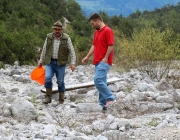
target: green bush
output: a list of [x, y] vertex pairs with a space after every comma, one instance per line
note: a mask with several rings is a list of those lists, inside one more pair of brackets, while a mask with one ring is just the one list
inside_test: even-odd
[[4, 70], [4, 64], [1, 60], [0, 62], [0, 69], [3, 68]]
[[140, 71], [144, 73], [147, 73], [150, 77], [159, 81], [161, 79], [167, 75], [173, 63], [172, 62], [177, 59], [180, 53], [179, 52], [179, 43], [180, 43], [178, 39], [176, 39], [175, 35], [172, 29], [171, 28], [167, 28], [167, 29], [161, 32], [160, 29], [153, 28], [149, 27], [145, 27], [140, 31], [134, 30], [134, 32], [131, 39], [125, 37], [122, 33], [118, 32], [116, 33], [119, 38], [118, 43], [119, 47], [117, 48], [116, 49], [116, 57], [119, 57], [115, 59], [116, 63], [123, 67], [127, 70], [132, 68], [136, 68]]

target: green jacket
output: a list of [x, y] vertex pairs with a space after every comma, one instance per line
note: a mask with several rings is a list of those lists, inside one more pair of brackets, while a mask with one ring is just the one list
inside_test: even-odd
[[[60, 39], [60, 44], [59, 48], [58, 55], [57, 65], [63, 65], [67, 64], [68, 60], [69, 51], [68, 48], [67, 44], [68, 36], [67, 34], [63, 33], [61, 38]], [[53, 42], [54, 38], [53, 37], [53, 33], [51, 33], [47, 35], [47, 43], [45, 57], [44, 63], [45, 65], [50, 63], [51, 62], [53, 46]]]

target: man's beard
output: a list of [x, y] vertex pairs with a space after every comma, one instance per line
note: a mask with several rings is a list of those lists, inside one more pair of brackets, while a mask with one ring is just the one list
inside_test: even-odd
[[56, 38], [57, 37], [60, 37], [61, 34], [59, 33], [55, 33]]
[[100, 27], [98, 26], [93, 27], [97, 30], [100, 30]]

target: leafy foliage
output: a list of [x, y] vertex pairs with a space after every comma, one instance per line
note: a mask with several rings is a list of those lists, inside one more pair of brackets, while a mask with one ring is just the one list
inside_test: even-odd
[[[42, 48], [47, 33], [52, 32], [51, 26], [58, 20], [64, 21], [63, 16], [67, 18], [70, 22], [64, 32], [70, 35], [77, 55], [77, 65], [81, 64], [81, 60], [87, 53], [91, 45], [93, 33], [93, 29], [89, 23], [79, 4], [75, 2], [75, 0], [30, 0], [26, 1], [22, 0], [4, 0], [0, 2], [0, 52], [0, 61], [12, 64], [17, 60], [19, 60], [21, 64], [35, 64], [39, 58], [39, 54], [36, 53], [36, 48]], [[161, 9], [156, 9], [151, 12], [147, 11], [141, 12], [138, 10], [126, 18], [121, 15], [115, 15], [110, 17], [106, 12], [102, 11], [99, 12], [102, 16], [105, 23], [112, 28], [115, 34], [115, 57], [116, 63], [123, 62], [125, 63], [133, 61], [136, 52], [143, 54], [136, 56], [136, 60], [140, 63], [151, 60], [158, 60], [164, 61], [170, 59], [171, 61], [175, 57], [179, 60], [179, 31], [180, 15], [178, 14], [180, 10], [180, 3], [176, 6], [166, 5]], [[130, 65], [126, 65], [126, 67], [134, 67], [134, 62]], [[173, 50], [174, 49], [177, 55], [172, 56]], [[164, 54], [163, 57], [159, 55], [160, 52]], [[123, 58], [122, 53], [125, 53]], [[141, 50], [139, 45], [141, 45]]]
[[131, 14], [128, 18], [133, 24], [133, 28], [139, 28], [144, 27], [148, 25], [152, 27], [158, 28], [161, 27], [161, 30], [165, 30], [165, 28], [170, 27], [175, 31], [173, 32], [179, 33], [180, 31], [179, 27], [180, 25], [180, 13], [179, 15], [180, 9], [180, 4], [179, 2], [177, 6], [169, 5], [165, 5], [163, 8], [159, 9], [157, 8], [153, 11], [147, 11], [147, 10], [142, 13], [141, 12], [137, 10], [135, 13]]
[[127, 69], [134, 68], [138, 68], [138, 70], [144, 73], [147, 73], [151, 78], [159, 80], [166, 76], [167, 76], [168, 73], [171, 67], [171, 65], [173, 61], [178, 59], [179, 53], [180, 55], [179, 46], [180, 44], [179, 39], [176, 38], [174, 33], [172, 29], [171, 28], [167, 28], [167, 29], [161, 32], [159, 28], [145, 27], [140, 32], [136, 30], [134, 32], [132, 36], [132, 38], [128, 39], [121, 34], [119, 32], [119, 36], [121, 35], [120, 47], [116, 49], [117, 54], [118, 52], [119, 59], [116, 60], [117, 64], [119, 60], [120, 60], [119, 64]]
[[[73, 33], [69, 33], [75, 40], [79, 40], [77, 39], [82, 36], [87, 40], [92, 33], [92, 29], [87, 23], [86, 17], [82, 14], [81, 7], [73, 0], [50, 0], [52, 1], [46, 0], [28, 0], [30, 1], [18, 0], [14, 1], [8, 0], [4, 0], [0, 2], [1, 6], [0, 7], [1, 18], [0, 19], [0, 27], [1, 25], [0, 34], [0, 60], [4, 62], [4, 63], [8, 63], [12, 64], [14, 61], [19, 60], [23, 64], [30, 64], [38, 59], [39, 56], [35, 53], [38, 46], [41, 49], [47, 33], [52, 32], [51, 26], [52, 28], [53, 23], [60, 19], [64, 23], [62, 16], [66, 17], [70, 21], [73, 28]], [[84, 43], [79, 44], [82, 46], [77, 46], [77, 50], [81, 50], [86, 44], [85, 40]]]

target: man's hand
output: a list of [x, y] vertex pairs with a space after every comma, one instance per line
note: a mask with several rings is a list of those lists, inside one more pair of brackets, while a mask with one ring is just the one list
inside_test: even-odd
[[102, 61], [102, 62], [107, 63], [108, 59], [107, 58], [103, 58]]
[[82, 64], [85, 64], [87, 62], [88, 58], [89, 57], [84, 57], [82, 60]]
[[75, 64], [71, 64], [70, 67], [72, 71], [72, 73], [75, 69]]
[[38, 67], [42, 67], [42, 63], [38, 63]]

